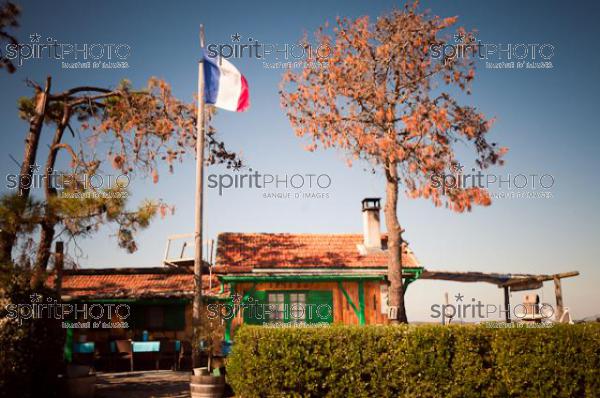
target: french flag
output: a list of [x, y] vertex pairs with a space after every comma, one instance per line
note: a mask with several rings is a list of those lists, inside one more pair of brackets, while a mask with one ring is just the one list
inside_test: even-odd
[[248, 84], [245, 78], [234, 65], [224, 58], [211, 57], [205, 50], [204, 53], [205, 97], [206, 104], [213, 104], [219, 108], [231, 111], [242, 112], [249, 108], [250, 104]]

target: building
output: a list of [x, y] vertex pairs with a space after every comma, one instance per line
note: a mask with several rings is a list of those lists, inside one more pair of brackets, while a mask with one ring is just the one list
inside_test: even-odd
[[[363, 234], [312, 234], [222, 233], [218, 235], [215, 265], [204, 264], [203, 295], [227, 341], [232, 339], [234, 330], [242, 323], [259, 324], [374, 324], [387, 322], [387, 236], [380, 231], [380, 203], [378, 198], [369, 198], [362, 201]], [[192, 336], [193, 262], [186, 258], [165, 262], [165, 267], [84, 269], [64, 271], [61, 284], [62, 302], [90, 306], [94, 304], [110, 305], [127, 304], [130, 311], [126, 327], [90, 328], [82, 327], [68, 329], [68, 339], [76, 343], [88, 341], [101, 342], [123, 339], [139, 340], [147, 338], [153, 340], [171, 339], [191, 342]], [[422, 269], [410, 249], [405, 246], [403, 254], [404, 280], [408, 284], [420, 276]], [[102, 319], [118, 326], [118, 317], [113, 312], [112, 319]], [[75, 319], [83, 322], [80, 315]]]
[[[209, 325], [212, 340], [232, 342], [237, 327], [244, 324], [285, 326], [323, 324], [384, 324], [388, 322], [388, 289], [387, 274], [388, 260], [387, 235], [381, 233], [379, 198], [367, 198], [362, 201], [363, 234], [338, 234], [246, 233], [224, 232], [217, 236], [216, 261], [212, 262], [212, 246], [208, 251], [210, 261], [203, 263], [203, 325]], [[129, 310], [127, 325], [120, 326], [114, 313], [102, 320], [116, 324], [106, 328], [83, 324], [68, 330], [68, 347], [91, 341], [103, 344], [117, 340], [167, 340], [192, 343], [192, 305], [194, 290], [193, 259], [185, 256], [188, 245], [184, 242], [177, 258], [168, 258], [172, 238], [169, 238], [163, 267], [91, 269], [65, 271], [62, 277], [62, 298], [64, 303], [93, 306], [126, 305]], [[557, 290], [557, 309], [562, 314], [561, 278], [576, 276], [578, 272], [551, 275], [505, 274], [473, 272], [452, 272], [424, 270], [409, 247], [404, 245], [402, 255], [404, 288], [417, 279], [432, 279], [462, 282], [487, 282], [504, 290], [506, 321], [510, 322], [509, 292], [536, 289], [546, 280], [554, 280]], [[81, 322], [81, 310], [73, 319]], [[191, 236], [178, 234], [177, 239]]]
[[[380, 221], [380, 198], [368, 198], [362, 201], [363, 234], [282, 234], [260, 233], [222, 233], [218, 235], [216, 263], [213, 269], [223, 287], [220, 291], [227, 291], [237, 305], [232, 313], [226, 309], [222, 313], [226, 318], [225, 339], [231, 338], [233, 330], [242, 323], [259, 324], [329, 324], [333, 323], [354, 324], [379, 324], [387, 322], [387, 235], [381, 234]], [[420, 276], [422, 269], [411, 250], [405, 245], [403, 251], [403, 269], [405, 286]]]

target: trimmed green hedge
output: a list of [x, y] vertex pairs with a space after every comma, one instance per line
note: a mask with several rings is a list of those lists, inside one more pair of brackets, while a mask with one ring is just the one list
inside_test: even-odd
[[245, 325], [236, 332], [233, 351], [227, 362], [227, 378], [237, 395], [244, 398], [277, 396], [312, 397], [600, 397], [600, 324], [556, 325], [549, 328], [525, 329], [521, 328], [497, 329], [481, 326], [339, 326], [320, 328], [270, 328]]

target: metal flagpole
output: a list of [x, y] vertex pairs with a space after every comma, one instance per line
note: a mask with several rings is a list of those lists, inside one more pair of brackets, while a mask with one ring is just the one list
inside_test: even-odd
[[[205, 141], [204, 126], [204, 110], [205, 106], [204, 89], [204, 67], [203, 60], [204, 54], [198, 64], [198, 92], [197, 125], [196, 160], [195, 225], [194, 282], [193, 317], [194, 334], [193, 355], [193, 367], [200, 367], [200, 356], [198, 344], [201, 319], [202, 291], [202, 278], [203, 228], [202, 224], [203, 216], [203, 182], [204, 160], [204, 145]], [[200, 46], [203, 51], [205, 44], [204, 29], [203, 25], [200, 25]]]

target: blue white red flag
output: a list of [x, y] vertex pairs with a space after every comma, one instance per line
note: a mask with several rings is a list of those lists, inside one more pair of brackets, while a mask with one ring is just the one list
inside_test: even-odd
[[249, 108], [250, 104], [248, 85], [245, 78], [234, 65], [227, 60], [221, 57], [212, 57], [204, 50], [205, 99], [205, 103], [212, 104], [219, 108], [231, 111], [242, 112]]

